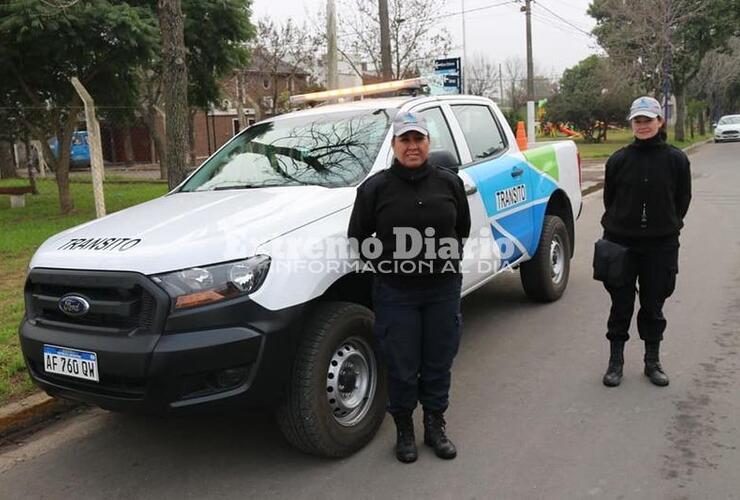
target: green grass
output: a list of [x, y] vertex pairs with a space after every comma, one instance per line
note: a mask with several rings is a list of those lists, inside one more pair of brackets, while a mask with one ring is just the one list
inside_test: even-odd
[[[620, 130], [610, 130], [607, 135], [607, 141], [603, 143], [591, 144], [585, 143], [581, 137], [575, 138], [574, 141], [576, 143], [582, 159], [606, 159], [615, 151], [633, 141], [633, 136], [631, 130], [622, 129]], [[674, 141], [671, 133], [669, 137], [669, 142], [679, 148], [684, 148], [694, 143], [702, 141], [711, 137], [711, 134], [706, 134], [702, 136], [695, 135], [694, 139], [680, 142]], [[551, 138], [539, 137], [537, 141], [546, 141], [567, 139], [567, 137], [561, 137]]]
[[[59, 205], [56, 183], [51, 180], [37, 180], [40, 195], [27, 195], [25, 208], [11, 209], [9, 197], [0, 195], [0, 404], [25, 396], [34, 390], [26, 374], [18, 343], [17, 329], [23, 314], [23, 285], [28, 263], [37, 247], [49, 237], [61, 231], [95, 218], [95, 213], [92, 186], [82, 178], [76, 178], [70, 186], [76, 209], [71, 215], [59, 215]], [[105, 196], [107, 211], [111, 213], [165, 194], [168, 186], [160, 182], [151, 182], [114, 177], [106, 179]], [[28, 180], [0, 180], [0, 187], [28, 185]]]

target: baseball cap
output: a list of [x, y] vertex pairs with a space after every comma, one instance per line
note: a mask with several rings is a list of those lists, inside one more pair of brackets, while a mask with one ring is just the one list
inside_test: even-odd
[[659, 102], [654, 98], [647, 96], [642, 96], [633, 101], [628, 118], [629, 121], [638, 116], [643, 116], [651, 118], [662, 117], [663, 115], [663, 111]]
[[415, 131], [427, 136], [429, 135], [426, 118], [416, 113], [408, 112], [404, 112], [398, 114], [393, 121], [393, 134], [397, 137], [402, 135], [410, 131]]

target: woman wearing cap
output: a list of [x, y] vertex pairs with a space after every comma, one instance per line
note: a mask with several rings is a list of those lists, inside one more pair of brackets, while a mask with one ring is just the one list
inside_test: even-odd
[[[658, 101], [650, 97], [640, 97], [633, 102], [629, 116], [634, 136], [634, 142], [614, 153], [607, 161], [603, 194], [605, 211], [601, 221], [604, 231], [604, 238], [612, 248], [610, 266], [617, 266], [617, 272], [612, 272], [603, 280], [612, 302], [607, 328], [607, 338], [610, 342], [610, 357], [607, 371], [603, 378], [604, 385], [612, 387], [620, 384], [623, 372], [623, 353], [633, 313], [636, 292], [639, 285], [640, 309], [637, 316], [638, 334], [645, 344], [644, 373], [654, 385], [668, 386], [669, 380], [660, 362], [659, 349], [667, 323], [662, 311], [665, 300], [674, 292], [678, 264], [679, 235], [691, 200], [691, 177], [689, 160], [682, 151], [666, 143], [663, 113]], [[598, 245], [594, 261], [596, 269], [601, 258]]]
[[[392, 145], [395, 158], [390, 168], [372, 176], [359, 187], [347, 234], [357, 246], [364, 261], [374, 270], [373, 302], [376, 318], [376, 334], [388, 366], [389, 376], [389, 410], [397, 426], [396, 458], [402, 462], [414, 462], [417, 456], [412, 414], [419, 401], [424, 409], [424, 441], [441, 458], [450, 459], [456, 456], [456, 448], [446, 435], [444, 413], [448, 406], [452, 362], [458, 348], [461, 322], [460, 309], [461, 277], [459, 269], [463, 243], [470, 231], [469, 207], [461, 179], [451, 171], [428, 164], [430, 141], [425, 118], [415, 113], [401, 113], [394, 119]], [[381, 252], [373, 254], [369, 240], [380, 242]]]

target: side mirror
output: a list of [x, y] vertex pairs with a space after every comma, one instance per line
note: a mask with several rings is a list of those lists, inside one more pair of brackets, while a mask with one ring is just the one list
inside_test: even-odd
[[716, 128], [717, 127], [717, 123], [715, 122], [711, 124], [712, 128]]

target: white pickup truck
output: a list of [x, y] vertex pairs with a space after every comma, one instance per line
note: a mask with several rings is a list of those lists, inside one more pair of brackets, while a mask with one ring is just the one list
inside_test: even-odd
[[371, 276], [356, 271], [357, 256], [347, 253], [346, 229], [358, 186], [371, 174], [390, 165], [392, 158], [390, 122], [398, 112], [411, 111], [424, 114], [430, 128], [432, 165], [456, 169], [466, 185], [472, 221], [471, 237], [465, 248], [463, 294], [468, 294], [507, 269], [519, 268], [525, 292], [536, 301], [556, 301], [566, 288], [574, 245], [575, 223], [581, 208], [580, 165], [573, 142], [550, 142], [521, 152], [504, 118], [492, 100], [470, 96], [407, 96], [325, 105], [280, 116], [253, 125], [234, 137], [173, 191], [164, 196], [67, 230], [48, 239], [33, 256], [25, 288], [26, 313], [18, 330], [24, 355], [32, 380], [53, 396], [88, 402], [118, 412], [164, 412], [202, 408], [257, 406], [275, 409], [279, 425], [290, 442], [306, 452], [328, 456], [346, 456], [369, 442], [383, 420], [386, 400], [385, 369], [379, 361], [372, 331]]

